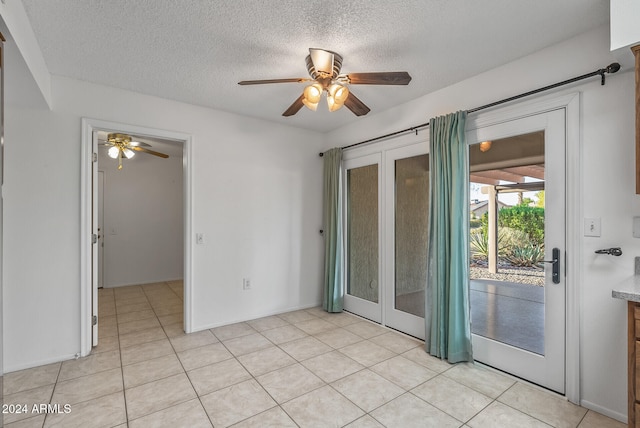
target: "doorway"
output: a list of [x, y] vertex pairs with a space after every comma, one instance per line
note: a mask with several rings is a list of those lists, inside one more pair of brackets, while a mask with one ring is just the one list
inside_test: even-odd
[[[166, 141], [183, 147], [174, 158], [182, 165], [182, 199], [177, 204], [182, 213], [182, 220], [179, 228], [182, 232], [181, 242], [176, 243], [184, 248], [181, 257], [184, 268], [183, 277], [184, 288], [182, 308], [184, 312], [182, 323], [186, 332], [191, 332], [191, 274], [190, 269], [191, 249], [191, 192], [190, 167], [191, 137], [185, 134], [88, 119], [83, 119], [82, 172], [82, 199], [81, 236], [82, 240], [81, 257], [81, 272], [82, 276], [81, 301], [82, 322], [81, 327], [81, 356], [88, 355], [98, 338], [98, 329], [96, 323], [98, 312], [98, 253], [97, 248], [98, 236], [101, 232], [103, 237], [119, 236], [123, 239], [125, 246], [133, 230], [121, 229], [128, 227], [127, 218], [121, 218], [121, 228], [110, 227], [107, 220], [101, 231], [98, 231], [98, 185], [98, 162], [99, 156], [98, 135], [115, 130], [149, 140], [153, 146], [155, 141]], [[109, 278], [109, 269], [105, 269], [105, 285], [125, 285], [123, 278]], [[118, 275], [127, 270], [127, 263], [134, 263], [125, 257], [118, 265], [116, 271]], [[109, 255], [106, 247], [104, 264], [109, 265]], [[153, 223], [155, 216], [151, 215], [142, 220]], [[126, 159], [122, 168], [133, 167], [133, 163], [127, 165]], [[105, 177], [105, 187], [109, 187], [109, 177]], [[100, 169], [105, 170], [111, 165], [105, 163]], [[172, 282], [173, 288], [183, 289]], [[151, 242], [154, 236], [146, 236]], [[105, 205], [110, 205], [107, 197]], [[113, 168], [118, 168], [115, 162]]]

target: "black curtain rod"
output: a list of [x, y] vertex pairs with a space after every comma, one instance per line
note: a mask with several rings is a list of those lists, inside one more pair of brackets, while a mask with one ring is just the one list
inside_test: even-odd
[[[605, 85], [605, 73], [613, 74], [620, 70], [620, 63], [614, 62], [608, 66], [595, 71], [560, 82], [507, 98], [478, 107], [467, 110], [467, 113], [472, 113], [499, 105], [545, 91], [586, 79], [597, 75], [601, 75], [601, 85]], [[346, 149], [384, 139], [408, 132], [418, 132], [418, 130], [429, 126], [429, 121], [415, 126], [356, 143], [342, 147], [342, 149]], [[318, 154], [322, 157], [323, 153]]]

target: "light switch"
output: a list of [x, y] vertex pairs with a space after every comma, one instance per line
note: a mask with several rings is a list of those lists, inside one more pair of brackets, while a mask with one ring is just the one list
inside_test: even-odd
[[584, 218], [584, 236], [593, 237], [601, 237], [601, 218]]
[[633, 218], [633, 237], [638, 238], [640, 238], [640, 217], [636, 217], [638, 216], [634, 217]]
[[201, 245], [205, 244], [204, 243], [204, 234], [202, 233], [197, 233], [196, 236], [196, 244]]

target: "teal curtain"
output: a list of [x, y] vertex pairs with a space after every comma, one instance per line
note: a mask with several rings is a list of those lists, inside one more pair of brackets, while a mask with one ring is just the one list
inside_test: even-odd
[[453, 363], [463, 361], [472, 361], [469, 291], [469, 250], [468, 239], [469, 201], [468, 197], [469, 185], [468, 148], [465, 138], [466, 111], [430, 119], [429, 163], [430, 167], [430, 203], [428, 256], [428, 277], [425, 319], [426, 325], [426, 351], [433, 355]]
[[324, 232], [325, 254], [323, 308], [329, 312], [341, 312], [343, 308], [343, 272], [342, 219], [341, 214], [342, 208], [341, 179], [342, 148], [334, 148], [324, 153]]

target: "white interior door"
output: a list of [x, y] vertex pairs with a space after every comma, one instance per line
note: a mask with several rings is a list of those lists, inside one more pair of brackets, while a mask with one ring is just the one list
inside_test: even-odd
[[426, 144], [416, 144], [385, 151], [385, 232], [386, 238], [385, 254], [386, 278], [384, 282], [384, 315], [385, 325], [422, 339], [425, 337], [425, 289], [427, 278], [427, 247], [429, 184], [428, 156], [426, 152]]
[[105, 274], [104, 269], [104, 238], [105, 234], [104, 225], [104, 171], [98, 171], [98, 223], [97, 234], [98, 243], [97, 241], [98, 263], [98, 288], [104, 287], [104, 278]]
[[[471, 291], [472, 331], [474, 359], [560, 393], [565, 393], [565, 334], [566, 330], [565, 249], [566, 234], [565, 193], [566, 143], [565, 138], [565, 109], [558, 109], [466, 132], [469, 145], [535, 133], [543, 132], [544, 144], [544, 236], [545, 260], [553, 260], [553, 249], [557, 249], [559, 261], [557, 275], [554, 275], [554, 264], [544, 263], [544, 285], [528, 288], [502, 282], [487, 282], [482, 289], [475, 289], [472, 280]], [[483, 314], [486, 328], [482, 329], [477, 320], [479, 314]], [[519, 334], [522, 341], [506, 339], [511, 333]], [[500, 330], [504, 330], [502, 338], [498, 338]], [[539, 345], [529, 346], [532, 342], [538, 341]], [[494, 146], [489, 150], [498, 150]]]
[[346, 275], [345, 282], [346, 286], [344, 304], [344, 309], [379, 323], [382, 323], [381, 299], [382, 257], [381, 227], [383, 211], [380, 193], [381, 185], [381, 155], [379, 153], [343, 161], [344, 210]]

